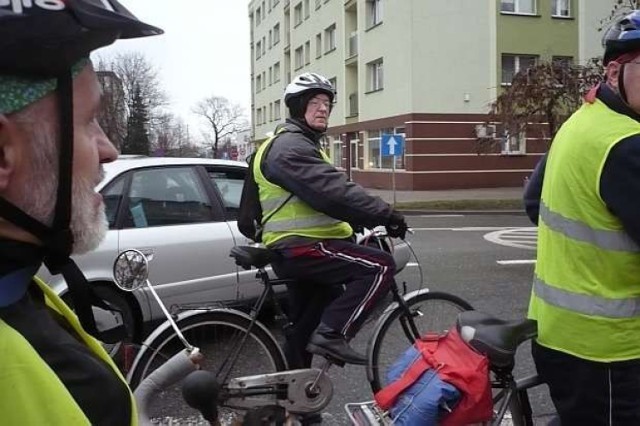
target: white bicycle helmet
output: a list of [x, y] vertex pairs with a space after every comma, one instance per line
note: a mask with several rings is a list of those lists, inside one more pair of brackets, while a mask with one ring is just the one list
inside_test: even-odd
[[292, 80], [286, 87], [285, 92], [284, 100], [287, 107], [291, 108], [291, 100], [296, 98], [310, 91], [322, 92], [328, 95], [331, 102], [333, 102], [336, 94], [335, 89], [329, 80], [325, 77], [316, 73], [307, 72], [299, 75]]

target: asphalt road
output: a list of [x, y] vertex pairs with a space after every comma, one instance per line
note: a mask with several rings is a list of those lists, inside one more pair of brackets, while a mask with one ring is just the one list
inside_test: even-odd
[[[409, 237], [417, 257], [422, 268], [425, 288], [446, 292], [462, 297], [478, 309], [505, 319], [521, 319], [526, 316], [535, 252], [535, 229], [524, 215], [434, 215], [430, 216], [412, 216], [407, 219], [415, 233]], [[363, 367], [347, 366], [343, 369], [334, 366], [329, 372], [334, 384], [334, 398], [323, 414], [326, 423], [333, 425], [348, 425], [344, 403], [371, 400], [372, 396]], [[545, 386], [531, 390], [530, 397], [536, 418], [536, 424], [546, 424], [553, 409]], [[530, 355], [529, 344], [524, 344], [517, 354], [516, 377], [533, 373], [534, 369]], [[420, 287], [420, 276], [418, 267], [414, 265], [397, 275], [398, 281], [405, 281], [410, 289]], [[373, 324], [368, 324], [353, 341], [354, 347], [364, 352]]]

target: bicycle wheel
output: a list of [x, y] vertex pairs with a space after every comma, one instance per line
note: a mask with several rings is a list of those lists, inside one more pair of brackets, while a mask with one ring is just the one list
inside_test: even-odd
[[425, 292], [409, 297], [406, 302], [410, 315], [398, 305], [386, 311], [380, 319], [369, 342], [368, 350], [369, 364], [367, 369], [368, 379], [374, 394], [387, 384], [385, 376], [386, 372], [392, 363], [418, 338], [427, 333], [442, 333], [455, 324], [457, 316], [460, 312], [473, 309], [470, 304], [458, 297], [450, 294], [438, 292]]
[[[282, 351], [273, 337], [261, 323], [255, 323], [251, 331], [247, 332], [251, 320], [246, 314], [231, 310], [221, 310], [201, 311], [181, 319], [176, 323], [189, 343], [198, 347], [205, 358], [202, 368], [215, 373], [222, 387], [231, 378], [282, 371], [286, 369], [286, 363]], [[164, 323], [164, 330], [155, 336], [150, 336], [129, 374], [130, 384], [133, 389], [147, 376], [184, 347], [173, 330]], [[184, 402], [181, 392], [181, 382], [160, 393], [149, 408], [153, 419], [161, 424], [169, 422], [194, 420], [199, 417], [199, 413]], [[242, 416], [242, 411], [224, 407], [224, 401], [220, 401], [219, 417], [230, 423]], [[260, 397], [269, 400], [275, 399], [275, 395], [266, 395]], [[238, 344], [245, 340], [235, 357]]]

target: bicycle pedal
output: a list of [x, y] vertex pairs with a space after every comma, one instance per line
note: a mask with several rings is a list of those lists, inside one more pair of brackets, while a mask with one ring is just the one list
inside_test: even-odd
[[332, 365], [335, 365], [339, 367], [343, 367], [347, 363], [343, 360], [339, 359], [325, 349], [319, 346], [312, 344], [308, 344], [307, 350], [313, 354], [323, 357], [326, 361]]

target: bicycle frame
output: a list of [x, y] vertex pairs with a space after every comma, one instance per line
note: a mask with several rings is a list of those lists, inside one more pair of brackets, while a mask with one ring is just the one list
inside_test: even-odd
[[492, 384], [492, 388], [497, 389], [501, 389], [493, 397], [494, 410], [496, 414], [491, 426], [500, 426], [505, 416], [507, 410], [511, 410], [512, 417], [514, 420], [514, 426], [533, 426], [533, 422], [532, 411], [528, 395], [528, 390], [543, 383], [538, 375], [531, 375], [515, 380], [511, 372], [496, 372], [496, 378]]

